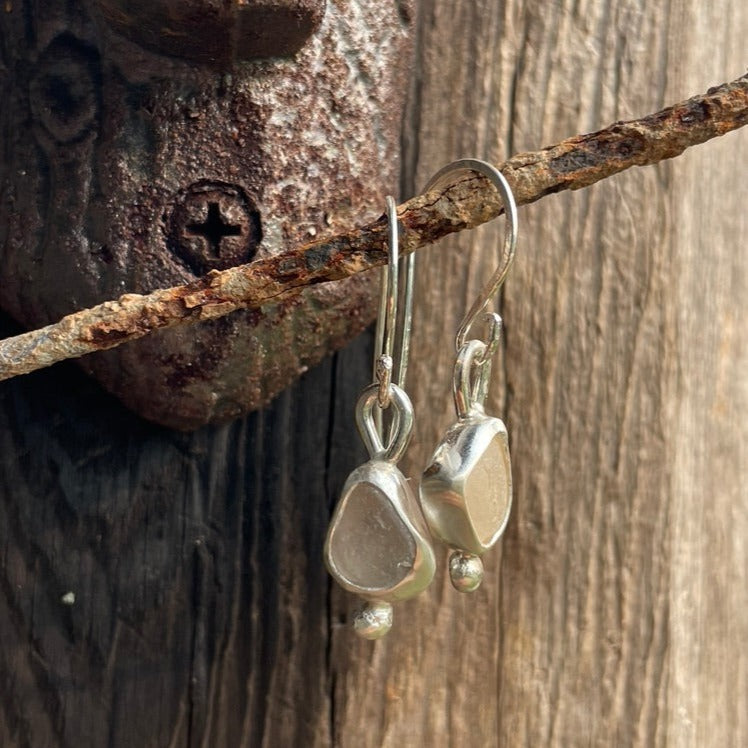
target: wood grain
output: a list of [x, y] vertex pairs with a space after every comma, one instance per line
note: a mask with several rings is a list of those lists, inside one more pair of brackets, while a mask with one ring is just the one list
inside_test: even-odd
[[[495, 382], [493, 408], [506, 416], [512, 439], [516, 503], [502, 549], [486, 556], [488, 573], [483, 589], [472, 599], [459, 598], [440, 577], [429, 595], [398, 615], [404, 627], [378, 648], [340, 646], [347, 677], [339, 682], [336, 732], [341, 746], [742, 745], [748, 740], [746, 561], [745, 421], [746, 409], [745, 347], [735, 324], [746, 314], [745, 217], [745, 147], [740, 136], [707, 146], [698, 156], [627, 174], [579, 193], [548, 198], [520, 211], [520, 246], [501, 306], [507, 331], [503, 370]], [[414, 89], [412, 129], [406, 133], [406, 193], [424, 183], [435, 164], [470, 153], [498, 162], [510, 153], [662, 105], [676, 85], [712, 85], [729, 69], [742, 66], [739, 50], [748, 26], [747, 11], [730, 3], [710, 7], [683, 1], [662, 5], [627, 2], [423, 3], [418, 50], [423, 73]], [[411, 391], [417, 407], [417, 437], [409, 455], [415, 473], [451, 419], [448, 388], [452, 332], [498, 253], [499, 226], [450, 239], [449, 251], [427, 250], [419, 265]]]
[[[351, 439], [348, 417], [357, 396], [357, 384], [370, 375], [368, 340], [364, 340], [303, 377], [298, 388], [281, 396], [271, 408], [229, 425], [183, 435], [139, 420], [69, 364], [2, 385], [0, 392], [0, 554], [2, 576], [0, 603], [0, 736], [3, 746], [25, 748], [83, 746], [261, 746], [330, 745], [331, 684], [329, 665], [329, 580], [320, 558], [330, 507], [328, 498], [339, 490], [345, 468], [364, 458], [361, 444]], [[345, 429], [335, 426], [337, 412], [345, 413]], [[68, 591], [76, 596], [72, 606], [62, 601]], [[333, 388], [338, 368], [346, 373]]]

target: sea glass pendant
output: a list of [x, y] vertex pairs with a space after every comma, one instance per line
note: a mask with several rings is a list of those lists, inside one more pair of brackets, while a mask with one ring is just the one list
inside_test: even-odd
[[395, 465], [407, 445], [412, 425], [408, 420], [410, 402], [403, 390], [393, 385], [391, 393], [395, 416], [390, 444], [383, 446], [371, 413], [378, 394], [378, 385], [372, 385], [363, 392], [357, 407], [357, 422], [372, 459], [354, 470], [347, 479], [329, 527], [324, 550], [325, 563], [331, 574], [342, 587], [363, 597], [368, 603], [354, 621], [355, 631], [366, 638], [378, 638], [387, 633], [392, 623], [391, 603], [412, 597], [425, 589], [431, 582], [435, 569], [435, 560], [429, 537], [429, 532], [417, 500], [406, 479]]
[[456, 550], [450, 560], [450, 576], [453, 584], [459, 591], [472, 591], [478, 587], [482, 579], [482, 563], [479, 557], [496, 543], [505, 529], [510, 513], [512, 498], [511, 466], [506, 427], [500, 419], [486, 415], [483, 408], [488, 374], [486, 361], [471, 387], [471, 377], [475, 370], [477, 355], [487, 347], [480, 340], [467, 341], [459, 355], [455, 371], [455, 396], [458, 420], [447, 432], [435, 451], [422, 477], [420, 488], [420, 502], [432, 534]]

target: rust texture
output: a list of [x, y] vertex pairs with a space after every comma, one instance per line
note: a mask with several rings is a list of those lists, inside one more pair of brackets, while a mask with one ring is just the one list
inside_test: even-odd
[[[379, 216], [386, 194], [395, 190], [399, 173], [399, 134], [411, 45], [411, 21], [374, 0], [182, 0], [51, 0], [42, 7], [30, 0], [13, 0], [0, 13], [0, 305], [27, 329], [46, 325], [81, 308], [92, 307], [127, 292], [142, 294], [191, 283], [206, 273], [249, 262], [269, 262], [286, 249]], [[79, 364], [137, 413], [169, 426], [187, 428], [233, 417], [263, 404], [322, 357], [360, 332], [372, 317], [372, 279], [358, 276], [340, 284], [311, 290], [303, 303], [293, 300], [259, 311], [243, 312], [192, 329], [161, 332], [137, 343], [83, 359]], [[121, 321], [105, 322], [78, 338], [99, 349], [162, 326], [176, 316], [201, 316], [168, 301], [130, 317], [131, 329], [121, 323], [128, 302], [107, 306]], [[71, 355], [76, 343], [59, 342]]]
[[[0, 342], [0, 380], [12, 377], [70, 358], [121, 345], [164, 328], [210, 320], [240, 309], [254, 310], [292, 300], [307, 287], [350, 277], [386, 262], [386, 224], [382, 217], [362, 227], [224, 271], [213, 271], [195, 282], [145, 295], [128, 294], [112, 301], [72, 314], [47, 327]], [[685, 149], [748, 124], [748, 75], [640, 120], [615, 124], [596, 133], [574, 137], [537, 152], [518, 154], [499, 167], [510, 182], [519, 204], [526, 204], [561, 190], [582, 188], [633, 166], [650, 164], [679, 155]], [[397, 209], [404, 230], [401, 250], [409, 252], [453, 232], [473, 227], [496, 217], [502, 209], [493, 189], [481, 176], [461, 178], [440, 192], [416, 197]], [[325, 348], [329, 342], [321, 336], [317, 344]]]

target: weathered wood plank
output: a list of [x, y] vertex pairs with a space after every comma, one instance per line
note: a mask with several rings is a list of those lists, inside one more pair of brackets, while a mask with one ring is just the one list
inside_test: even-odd
[[[0, 735], [4, 746], [328, 745], [331, 682], [328, 669], [328, 579], [320, 557], [329, 508], [327, 497], [341, 470], [337, 463], [361, 460], [361, 448], [348, 431], [337, 433], [330, 424], [339, 408], [349, 414], [358, 391], [345, 383], [367, 378], [370, 364], [358, 345], [306, 375], [297, 389], [284, 394], [266, 411], [229, 425], [182, 435], [141, 421], [67, 364], [2, 386], [0, 392], [0, 534], [2, 581], [0, 592]], [[61, 598], [73, 591], [76, 603], [66, 606]], [[345, 370], [335, 388], [336, 366]]]
[[[513, 445], [516, 504], [502, 550], [487, 557], [488, 580], [474, 599], [459, 598], [440, 577], [428, 598], [410, 604], [389, 640], [376, 646], [341, 643], [347, 678], [339, 682], [336, 732], [342, 746], [741, 745], [747, 742], [746, 638], [745, 477], [746, 412], [745, 345], [736, 326], [746, 312], [745, 223], [746, 153], [739, 135], [673, 163], [621, 176], [578, 194], [552, 197], [520, 211], [520, 247], [502, 304], [506, 327], [505, 392], [494, 388], [494, 409], [506, 413]], [[492, 160], [658, 106], [677, 90], [710, 85], [742, 63], [739, 51], [748, 26], [748, 12], [729, 3], [710, 6], [682, 0], [666, 6], [631, 2], [421, 3], [418, 50], [421, 74], [413, 91], [411, 129], [406, 131], [406, 190], [421, 186], [435, 167], [457, 156], [478, 155]], [[498, 228], [452, 239], [461, 251], [423, 253], [419, 269], [411, 391], [417, 410], [417, 437], [409, 455], [415, 473], [451, 419], [448, 385], [452, 354], [451, 332], [495, 260]]]

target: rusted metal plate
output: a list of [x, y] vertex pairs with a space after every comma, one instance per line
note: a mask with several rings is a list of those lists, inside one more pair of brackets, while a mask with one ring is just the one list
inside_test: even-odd
[[[0, 16], [2, 162], [0, 168], [0, 304], [28, 328], [47, 324], [65, 314], [127, 292], [145, 292], [186, 282], [205, 272], [277, 254], [285, 248], [382, 214], [385, 193], [396, 189], [400, 119], [409, 58], [409, 5], [377, 2], [256, 2], [124, 3], [108, 1], [34, 3], [8, 2]], [[191, 428], [258, 408], [314, 363], [360, 331], [373, 316], [371, 278], [356, 278], [310, 291], [289, 302], [257, 312], [242, 312], [189, 329], [165, 331], [121, 348], [87, 357], [81, 364], [127, 404], [146, 417], [173, 427]], [[294, 56], [255, 59], [235, 41], [242, 13], [270, 13], [274, 7], [280, 20], [291, 10], [309, 19], [306, 40]], [[202, 15], [206, 20], [226, 17], [231, 59], [175, 45], [172, 31]], [[143, 37], [157, 12], [171, 19], [161, 35]], [[293, 46], [278, 32], [278, 49], [285, 54]], [[214, 40], [195, 31], [190, 44], [202, 38], [207, 50]]]
[[154, 51], [207, 63], [230, 63], [237, 59], [245, 60], [288, 55], [299, 51], [321, 22], [325, 8], [325, 0], [92, 0], [94, 12], [117, 32]]

